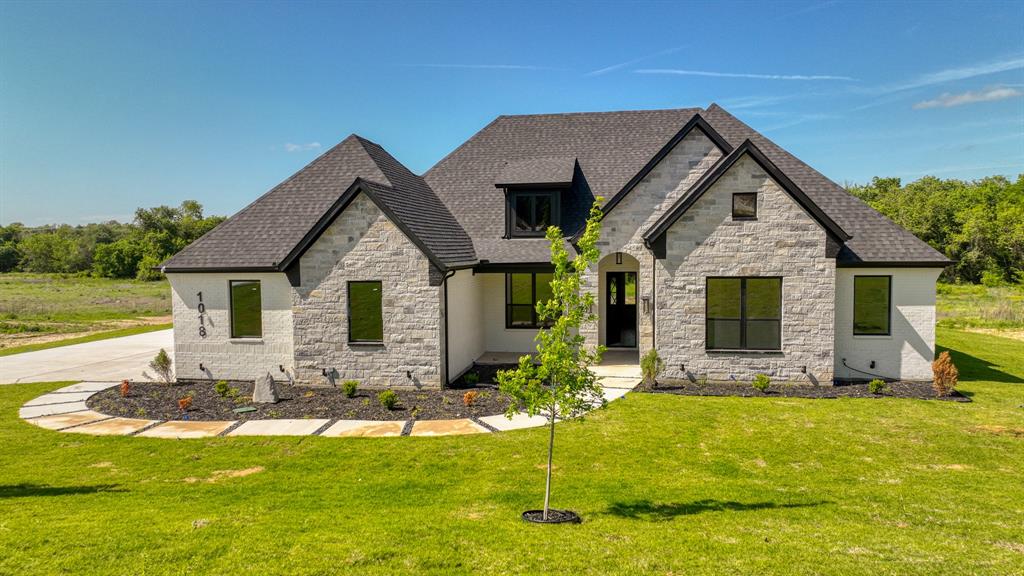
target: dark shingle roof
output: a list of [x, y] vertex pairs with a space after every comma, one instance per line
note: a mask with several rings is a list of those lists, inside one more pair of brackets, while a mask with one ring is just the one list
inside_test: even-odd
[[476, 262], [471, 240], [437, 196], [422, 179], [412, 173], [378, 145], [360, 137], [352, 135], [164, 263], [167, 271], [252, 269], [281, 270], [301, 253], [296, 250], [308, 240], [307, 236], [359, 177], [374, 188], [375, 198], [402, 222], [397, 222], [428, 255], [446, 267]]
[[560, 157], [534, 158], [507, 162], [496, 178], [495, 187], [503, 187], [527, 184], [544, 185], [568, 185], [572, 182], [576, 160], [574, 156]]

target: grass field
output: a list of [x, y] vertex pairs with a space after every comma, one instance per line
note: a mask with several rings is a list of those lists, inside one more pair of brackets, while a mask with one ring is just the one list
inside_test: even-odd
[[123, 437], [99, 438], [47, 432], [17, 420], [20, 404], [59, 384], [0, 386], [0, 574], [93, 573], [105, 574], [258, 573], [323, 574], [573, 573], [578, 574], [1024, 574], [1024, 342], [942, 328], [940, 345], [952, 350], [972, 403], [884, 399], [807, 400], [691, 397], [631, 394], [581, 423], [559, 424], [555, 458], [554, 504], [581, 512], [585, 522], [577, 526], [527, 526], [517, 514], [542, 503], [546, 433], [544, 429], [465, 437], [368, 439], [244, 438], [173, 441]]
[[937, 284], [937, 314], [939, 326], [953, 328], [975, 328], [1013, 331], [1018, 332], [1024, 329], [1024, 284], [999, 287], [988, 287], [980, 285]]
[[44, 274], [0, 273], [0, 354], [33, 350], [45, 343], [49, 348], [57, 340], [87, 336], [94, 336], [98, 333], [156, 324], [166, 325], [170, 320], [170, 290], [167, 281], [152, 282]]

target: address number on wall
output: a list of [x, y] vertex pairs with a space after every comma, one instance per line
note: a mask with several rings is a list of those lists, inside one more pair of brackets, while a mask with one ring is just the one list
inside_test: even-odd
[[205, 324], [206, 309], [205, 305], [203, 301], [203, 297], [202, 292], [198, 292], [197, 294], [199, 302], [197, 307], [199, 314], [199, 319], [200, 325], [198, 331], [200, 338], [207, 338], [207, 330]]

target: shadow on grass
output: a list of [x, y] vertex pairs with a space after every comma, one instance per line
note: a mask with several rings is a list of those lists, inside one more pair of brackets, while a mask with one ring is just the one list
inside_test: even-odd
[[968, 354], [960, 351], [942, 346], [936, 346], [936, 357], [944, 351], [948, 351], [959, 372], [960, 381], [986, 381], [1006, 383], [1024, 383], [1024, 379], [997, 369], [995, 363]]
[[121, 492], [127, 492], [113, 484], [102, 484], [86, 486], [54, 486], [24, 483], [12, 485], [0, 485], [0, 499], [31, 497], [59, 496], [68, 495]]
[[770, 509], [779, 509], [812, 507], [832, 503], [827, 501], [804, 503], [753, 502], [749, 503], [707, 499], [686, 503], [654, 503], [648, 500], [644, 500], [627, 503], [619, 502], [611, 504], [604, 513], [624, 518], [657, 522], [670, 520], [679, 516], [693, 515], [708, 512], [735, 511], [752, 511]]

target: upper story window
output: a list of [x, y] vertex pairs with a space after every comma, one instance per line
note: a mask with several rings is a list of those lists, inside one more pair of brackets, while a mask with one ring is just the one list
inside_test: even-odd
[[261, 290], [260, 282], [256, 280], [231, 280], [229, 284], [230, 314], [230, 330], [231, 338], [262, 338], [262, 313]]
[[509, 228], [510, 236], [529, 237], [543, 236], [549, 226], [559, 225], [559, 199], [557, 191], [545, 190], [533, 190], [515, 191], [508, 191]]
[[885, 336], [890, 335], [891, 301], [891, 276], [854, 276], [854, 310], [853, 331], [854, 335], [866, 335]]
[[735, 193], [732, 197], [732, 215], [733, 219], [755, 219], [757, 216], [757, 193]]

